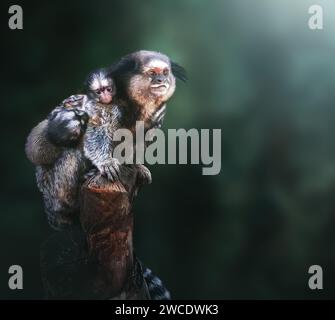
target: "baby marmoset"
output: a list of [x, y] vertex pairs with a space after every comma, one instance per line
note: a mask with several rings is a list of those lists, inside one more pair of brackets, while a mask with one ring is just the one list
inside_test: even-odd
[[86, 89], [87, 95], [74, 95], [65, 100], [51, 112], [48, 118], [34, 128], [28, 137], [26, 145], [26, 152], [28, 157], [36, 166], [36, 176], [38, 188], [42, 193], [49, 224], [55, 229], [62, 229], [73, 224], [78, 215], [79, 203], [78, 194], [83, 177], [94, 165], [102, 174], [106, 174], [111, 180], [117, 176], [116, 172], [113, 167], [119, 164], [110, 157], [108, 152], [111, 148], [109, 147], [112, 131], [118, 129], [117, 110], [113, 107], [112, 100], [116, 90], [112, 80], [105, 69], [100, 69], [91, 73], [86, 82]]

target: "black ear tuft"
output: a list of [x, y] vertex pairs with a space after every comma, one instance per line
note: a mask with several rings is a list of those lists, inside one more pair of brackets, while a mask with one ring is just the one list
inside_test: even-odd
[[187, 74], [185, 69], [183, 67], [176, 63], [172, 61], [171, 62], [171, 66], [172, 72], [176, 78], [177, 78], [183, 81], [184, 82], [186, 82], [188, 78], [187, 79]]
[[136, 69], [137, 65], [136, 60], [135, 58], [129, 55], [124, 57], [120, 60], [112, 65], [109, 69], [109, 74], [113, 77], [123, 76], [126, 74], [133, 73]]

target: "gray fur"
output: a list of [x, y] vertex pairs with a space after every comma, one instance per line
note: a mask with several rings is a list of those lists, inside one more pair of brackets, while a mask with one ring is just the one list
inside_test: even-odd
[[[36, 177], [37, 185], [43, 196], [45, 210], [49, 224], [53, 228], [57, 230], [64, 229], [72, 225], [78, 218], [79, 201], [78, 197], [79, 193], [79, 189], [85, 173], [90, 169], [90, 162], [84, 157], [81, 140], [81, 136], [77, 133], [82, 129], [83, 125], [80, 120], [78, 123], [78, 116], [82, 115], [82, 111], [79, 107], [75, 112], [65, 105], [74, 97], [70, 97], [52, 111], [47, 119], [38, 124], [31, 132], [28, 137], [26, 145], [26, 153], [28, 158], [36, 167]], [[62, 136], [71, 137], [73, 143], [76, 143], [76, 147], [64, 147], [51, 143], [48, 130], [54, 123], [67, 125], [62, 126]]]
[[83, 152], [79, 149], [65, 149], [62, 154], [55, 162], [52, 166], [36, 166], [36, 178], [38, 187], [43, 195], [44, 205], [49, 225], [56, 230], [60, 230], [69, 227], [78, 219], [79, 201], [78, 202], [79, 189], [83, 175], [87, 170], [89, 166], [83, 156]]
[[[90, 111], [90, 117], [92, 120], [88, 122], [88, 125], [83, 140], [83, 148], [85, 157], [90, 160], [93, 165], [99, 170], [100, 174], [105, 175], [112, 181], [118, 178], [118, 174], [120, 170], [120, 165], [117, 159], [113, 158], [113, 150], [114, 146], [113, 139], [113, 133], [120, 128], [120, 121], [121, 113], [117, 105], [103, 106], [96, 104]], [[93, 120], [97, 118], [97, 123]]]
[[[111, 180], [118, 178], [119, 168], [119, 163], [112, 158], [112, 134], [119, 126], [120, 112], [116, 106], [104, 106], [90, 100], [85, 100], [82, 104], [77, 106], [76, 112], [66, 107], [64, 102], [53, 110], [47, 120], [43, 121], [34, 128], [28, 137], [26, 145], [27, 158], [36, 165], [36, 178], [38, 187], [43, 195], [44, 205], [49, 225], [56, 230], [64, 229], [72, 225], [78, 219], [79, 199], [79, 189], [86, 173], [94, 166]], [[62, 125], [62, 136], [72, 137], [77, 144], [74, 148], [56, 146], [49, 141], [48, 130], [54, 121]], [[84, 137], [79, 137], [77, 127], [83, 125], [77, 119], [79, 112], [85, 112], [89, 119]], [[67, 104], [75, 99], [71, 97], [65, 100]], [[93, 120], [98, 118], [98, 124]]]
[[48, 125], [48, 121], [49, 120], [45, 119], [36, 126], [32, 130], [27, 139], [25, 147], [25, 151], [28, 158], [33, 164], [38, 165], [48, 165], [54, 163], [54, 162], [62, 152], [62, 149], [53, 145], [46, 137], [46, 129]]

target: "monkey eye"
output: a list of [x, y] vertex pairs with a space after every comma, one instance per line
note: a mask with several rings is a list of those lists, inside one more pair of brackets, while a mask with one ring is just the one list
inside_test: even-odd
[[106, 89], [109, 93], [110, 91], [111, 93], [112, 89], [111, 87], [107, 87]]
[[169, 74], [169, 70], [168, 69], [164, 69], [163, 74], [165, 76], [167, 76]]
[[98, 94], [102, 93], [101, 92], [101, 91], [102, 90], [98, 89], [94, 91]]
[[152, 70], [151, 70], [148, 72], [149, 76], [155, 76], [156, 72]]

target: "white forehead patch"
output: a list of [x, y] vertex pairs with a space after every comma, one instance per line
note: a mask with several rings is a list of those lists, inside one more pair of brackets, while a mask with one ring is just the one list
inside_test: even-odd
[[103, 73], [99, 73], [95, 75], [91, 83], [91, 86], [90, 86], [92, 90], [96, 90], [102, 87], [110, 86], [111, 84], [111, 80], [104, 75]]
[[159, 69], [169, 68], [169, 65], [165, 62], [161, 60], [155, 59], [151, 60], [147, 65], [148, 68], [161, 68]]
[[105, 87], [110, 85], [110, 81], [108, 79], [104, 79], [102, 80], [101, 81], [101, 85]]

